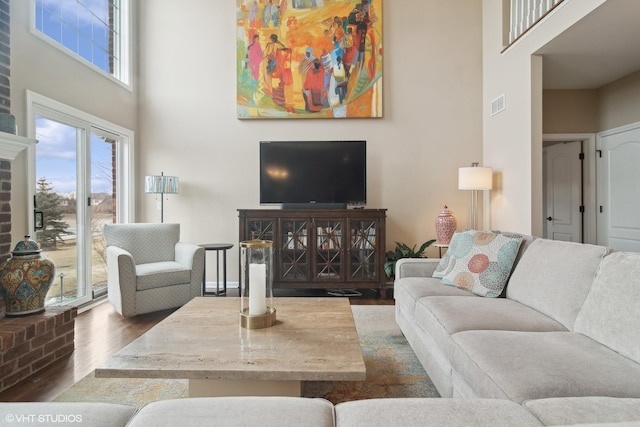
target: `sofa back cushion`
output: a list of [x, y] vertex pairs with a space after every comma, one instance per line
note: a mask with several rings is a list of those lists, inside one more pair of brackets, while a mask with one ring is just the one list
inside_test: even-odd
[[132, 254], [135, 264], [142, 264], [154, 262], [171, 261], [175, 261], [175, 246], [178, 242], [180, 237], [180, 224], [134, 223], [132, 224], [106, 224], [104, 227], [104, 234], [107, 245], [119, 247], [127, 251]]
[[506, 296], [537, 310], [553, 318], [564, 325], [568, 330], [573, 330], [575, 319], [588, 293], [600, 262], [609, 251], [607, 247], [544, 239], [535, 239], [523, 254], [511, 276], [507, 290]]
[[447, 253], [451, 254], [450, 266], [442, 278], [442, 283], [470, 291], [477, 295], [489, 297], [497, 297], [501, 294], [510, 274], [520, 246], [523, 239], [522, 235], [511, 233], [480, 231], [471, 230], [469, 234], [457, 234]]
[[640, 364], [640, 253], [622, 252], [615, 252], [603, 258], [590, 291], [576, 319], [574, 330], [588, 336]]

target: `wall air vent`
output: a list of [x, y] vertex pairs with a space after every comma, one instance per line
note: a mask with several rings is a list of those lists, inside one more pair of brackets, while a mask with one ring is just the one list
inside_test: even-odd
[[493, 116], [505, 110], [506, 109], [505, 94], [503, 94], [491, 101], [491, 116]]

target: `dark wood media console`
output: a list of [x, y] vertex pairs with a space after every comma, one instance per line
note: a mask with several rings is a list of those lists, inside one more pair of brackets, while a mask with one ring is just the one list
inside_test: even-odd
[[385, 229], [386, 209], [272, 209], [244, 210], [240, 209], [239, 214], [239, 241], [257, 239], [274, 241], [274, 288], [303, 289], [360, 289], [367, 288], [382, 291], [387, 280], [384, 272], [385, 252]]

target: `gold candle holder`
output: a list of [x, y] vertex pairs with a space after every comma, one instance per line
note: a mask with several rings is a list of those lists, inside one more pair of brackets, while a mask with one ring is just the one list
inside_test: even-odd
[[276, 311], [273, 305], [272, 278], [272, 261], [273, 245], [271, 241], [261, 240], [240, 241], [241, 258], [240, 299], [241, 303], [240, 312], [240, 323], [242, 327], [249, 329], [267, 328], [276, 323]]

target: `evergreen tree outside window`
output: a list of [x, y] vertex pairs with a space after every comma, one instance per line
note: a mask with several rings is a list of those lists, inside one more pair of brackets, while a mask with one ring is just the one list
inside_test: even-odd
[[[63, 236], [71, 234], [68, 230], [70, 225], [64, 219], [65, 214], [64, 209], [65, 205], [69, 205], [64, 201], [62, 196], [55, 192], [52, 185], [44, 177], [37, 180], [36, 203], [37, 209], [43, 213], [43, 229], [37, 232], [37, 239], [44, 248], [57, 248], [58, 242], [63, 243]], [[71, 209], [75, 209], [74, 205]]]
[[129, 85], [129, 41], [128, 20], [129, 0], [31, 0], [34, 5], [33, 28], [37, 31], [33, 33], [40, 36], [45, 40], [59, 47], [65, 52], [90, 63], [94, 67], [125, 84]]

